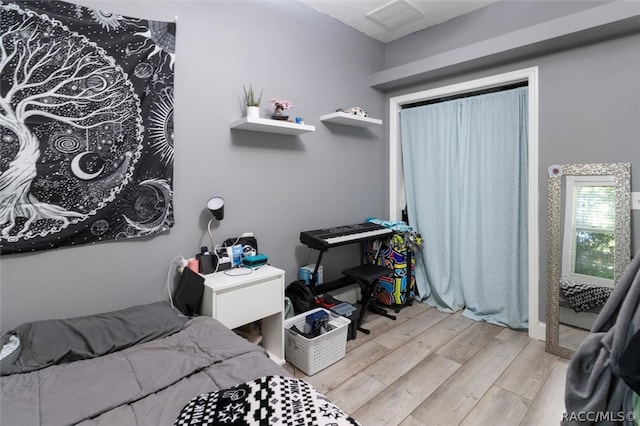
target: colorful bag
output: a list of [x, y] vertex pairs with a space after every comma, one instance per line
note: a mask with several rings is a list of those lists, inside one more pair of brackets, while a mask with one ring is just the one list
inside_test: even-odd
[[390, 268], [394, 270], [394, 275], [381, 278], [373, 297], [381, 304], [393, 307], [397, 312], [402, 307], [411, 305], [416, 294], [415, 277], [415, 259], [413, 250], [401, 234], [395, 234], [387, 240], [370, 240], [363, 244], [363, 255], [365, 263], [376, 264]]

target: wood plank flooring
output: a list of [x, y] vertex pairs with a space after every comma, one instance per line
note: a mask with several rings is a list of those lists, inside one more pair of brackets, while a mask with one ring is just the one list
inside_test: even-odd
[[310, 377], [288, 364], [284, 365], [295, 376], [307, 381], [362, 424], [366, 426], [385, 425], [419, 426], [438, 425], [509, 425], [546, 426], [559, 424], [564, 410], [564, 382], [568, 361], [546, 353], [543, 342], [528, 338], [527, 333], [467, 319], [459, 313], [453, 314], [442, 313], [424, 304], [416, 303], [398, 312], [396, 321], [368, 313], [364, 326], [372, 331], [369, 336], [359, 332], [356, 339], [347, 341], [347, 357]]

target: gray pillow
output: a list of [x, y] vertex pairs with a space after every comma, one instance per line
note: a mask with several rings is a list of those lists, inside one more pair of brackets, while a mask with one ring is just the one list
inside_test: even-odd
[[24, 323], [8, 333], [18, 335], [21, 343], [21, 354], [15, 363], [0, 363], [0, 373], [4, 375], [34, 371], [51, 365], [96, 357], [124, 349], [131, 346], [166, 336], [181, 330], [188, 318], [178, 316], [167, 302], [158, 302], [150, 304], [135, 306], [117, 311], [88, 316], [59, 320], [48, 320]]

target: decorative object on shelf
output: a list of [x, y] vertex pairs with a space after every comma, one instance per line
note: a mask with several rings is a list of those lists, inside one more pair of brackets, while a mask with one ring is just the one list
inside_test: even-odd
[[369, 114], [360, 107], [350, 107], [348, 108], [340, 108], [335, 111], [337, 112], [341, 112], [349, 114], [352, 114], [361, 117], [367, 117], [368, 115]]
[[272, 119], [279, 120], [288, 120], [288, 115], [283, 115], [282, 112], [289, 109], [293, 107], [292, 103], [286, 100], [275, 98], [273, 98], [269, 101], [274, 109], [274, 114], [272, 115]]
[[261, 90], [260, 94], [256, 99], [255, 92], [250, 84], [248, 91], [243, 84], [243, 89], [245, 97], [245, 102], [247, 109], [247, 117], [259, 117], [259, 108], [261, 101], [263, 90]]
[[247, 117], [258, 118], [260, 115], [258, 106], [247, 106], [247, 113], [246, 115]]

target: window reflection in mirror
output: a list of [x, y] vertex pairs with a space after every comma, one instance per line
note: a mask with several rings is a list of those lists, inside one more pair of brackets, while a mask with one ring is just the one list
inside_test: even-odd
[[564, 222], [564, 239], [562, 247], [562, 274], [564, 278], [589, 284], [613, 287], [614, 277], [615, 229], [615, 210], [616, 206], [614, 176], [566, 176], [566, 204]]

